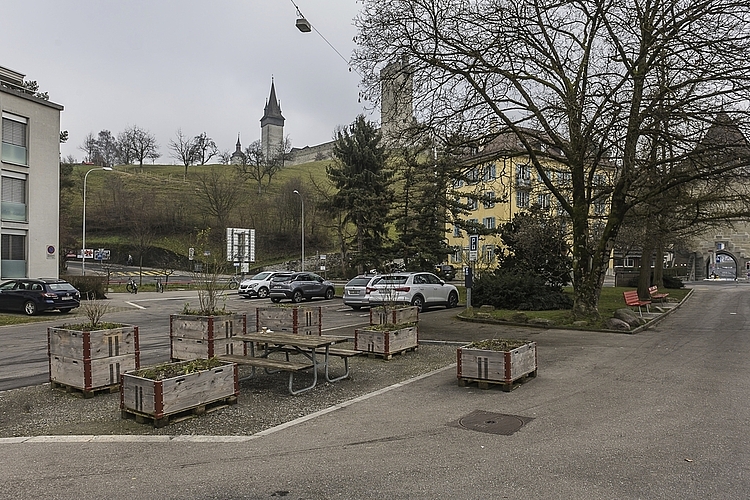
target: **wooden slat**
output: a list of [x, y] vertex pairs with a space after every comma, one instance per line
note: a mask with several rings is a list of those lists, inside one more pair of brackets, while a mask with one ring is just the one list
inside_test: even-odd
[[234, 363], [284, 371], [292, 371], [294, 372], [309, 369], [313, 367], [313, 363], [301, 363], [278, 360], [274, 360], [266, 358], [249, 357], [245, 356], [222, 355], [217, 357], [217, 359]]

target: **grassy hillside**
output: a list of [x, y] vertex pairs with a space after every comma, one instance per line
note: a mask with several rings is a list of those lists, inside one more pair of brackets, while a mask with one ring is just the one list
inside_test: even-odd
[[[184, 167], [177, 165], [116, 166], [113, 171], [94, 171], [89, 174], [86, 183], [86, 238], [88, 248], [109, 248], [113, 250], [113, 258], [125, 258], [129, 252], [137, 258], [139, 246], [151, 248], [143, 251], [145, 263], [149, 264], [150, 254], [160, 254], [160, 248], [185, 257], [189, 247], [194, 245], [197, 231], [204, 228], [237, 227], [256, 229], [256, 261], [261, 264], [298, 257], [301, 213], [300, 198], [292, 192], [297, 189], [305, 198], [306, 254], [312, 255], [316, 252], [331, 252], [334, 248], [333, 240], [323, 227], [317, 207], [319, 196], [314, 185], [327, 186], [326, 168], [328, 160], [300, 165], [284, 167], [272, 179], [270, 183], [265, 182], [259, 195], [257, 181], [238, 177], [236, 166], [228, 165], [189, 166], [186, 177]], [[62, 248], [77, 249], [82, 244], [83, 188], [84, 175], [94, 166], [75, 164], [72, 175], [72, 187], [61, 192], [61, 244]], [[209, 199], [234, 198], [233, 205], [220, 216], [212, 210]], [[224, 232], [216, 230], [213, 235], [216, 246], [223, 246]], [[146, 239], [146, 245], [138, 245]]]

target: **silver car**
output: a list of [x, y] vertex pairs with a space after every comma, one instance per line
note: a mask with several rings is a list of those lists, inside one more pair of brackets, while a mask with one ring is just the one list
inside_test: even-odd
[[369, 292], [368, 287], [371, 287], [374, 281], [380, 277], [379, 275], [359, 275], [348, 282], [344, 287], [343, 302], [346, 305], [350, 306], [353, 310], [358, 310], [362, 307], [369, 307]]
[[421, 313], [429, 307], [440, 305], [449, 308], [456, 307], [458, 303], [458, 292], [456, 287], [446, 283], [430, 272], [413, 272], [411, 273], [396, 273], [382, 276], [375, 280], [370, 288], [369, 299], [370, 306], [379, 306], [385, 304], [409, 304], [418, 307]]
[[290, 276], [292, 272], [268, 271], [264, 271], [253, 276], [253, 277], [245, 279], [241, 282], [237, 293], [242, 297], [249, 298], [253, 297], [266, 298], [269, 296], [270, 283], [273, 277], [278, 276]]

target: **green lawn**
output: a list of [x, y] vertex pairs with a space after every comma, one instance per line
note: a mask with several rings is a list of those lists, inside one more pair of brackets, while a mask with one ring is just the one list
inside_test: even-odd
[[[632, 287], [604, 287], [601, 292], [599, 303], [600, 321], [590, 324], [582, 328], [591, 329], [601, 329], [608, 318], [613, 317], [615, 311], [620, 308], [626, 307], [623, 297], [623, 291], [632, 290]], [[557, 327], [572, 327], [574, 320], [571, 310], [553, 310], [551, 311], [521, 311], [529, 318], [539, 318], [552, 320]], [[511, 310], [496, 310], [489, 313], [491, 319], [506, 321], [511, 321], [513, 316], [519, 311]], [[669, 300], [681, 301], [689, 293], [690, 289], [668, 289], [664, 291], [669, 294]], [[462, 314], [466, 317], [476, 317], [478, 310], [475, 303], [475, 308]], [[465, 291], [460, 288], [461, 296], [465, 301]], [[572, 295], [572, 288], [565, 291]]]

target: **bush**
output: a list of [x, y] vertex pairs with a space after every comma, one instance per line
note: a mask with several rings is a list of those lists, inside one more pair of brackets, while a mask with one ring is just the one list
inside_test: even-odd
[[102, 299], [106, 298], [105, 292], [106, 278], [101, 276], [71, 276], [63, 276], [60, 278], [67, 281], [77, 289], [81, 294], [81, 299]]
[[555, 310], [572, 308], [573, 303], [572, 298], [561, 291], [547, 286], [543, 278], [529, 271], [523, 272], [511, 271], [500, 268], [491, 273], [486, 274], [475, 280], [472, 292], [472, 303], [479, 305], [491, 305], [500, 309], [525, 310]]

